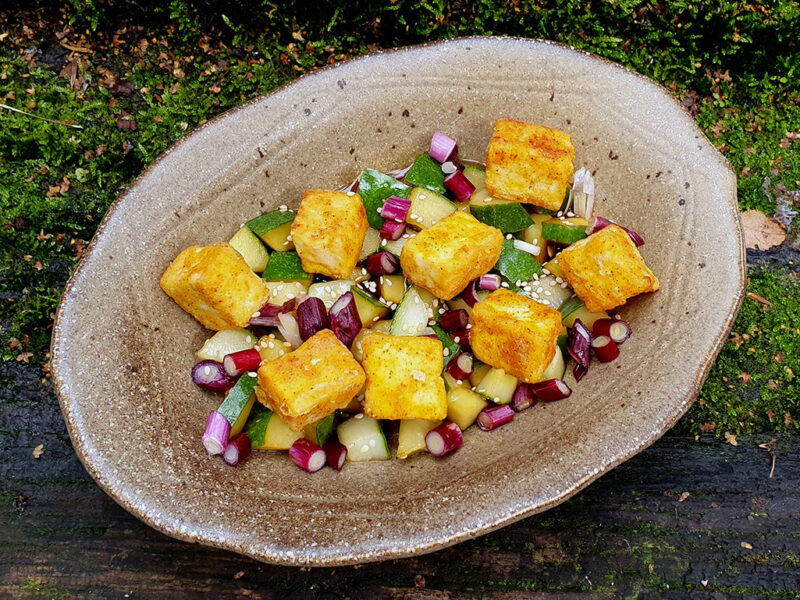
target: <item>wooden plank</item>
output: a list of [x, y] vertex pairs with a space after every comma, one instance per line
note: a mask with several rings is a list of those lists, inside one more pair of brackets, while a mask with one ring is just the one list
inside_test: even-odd
[[[528, 598], [615, 598], [636, 595], [671, 598], [707, 598], [716, 593], [726, 597], [795, 597], [800, 585], [800, 446], [797, 435], [783, 435], [771, 446], [777, 457], [771, 479], [772, 453], [757, 446], [771, 437], [739, 437], [739, 446], [670, 436], [610, 473], [565, 504], [494, 533], [427, 556], [337, 569], [302, 569], [271, 566], [229, 553], [173, 540], [153, 530], [123, 511], [92, 482], [73, 453], [55, 399], [32, 368], [13, 373], [27, 387], [22, 391], [0, 385], [0, 523], [0, 596], [9, 598], [48, 597], [149, 597], [192, 598], [210, 592], [221, 598], [402, 598], [423, 600], [455, 597], [507, 599]], [[43, 444], [46, 452], [36, 461], [30, 452], [37, 444]], [[0, 380], [7, 379], [15, 365], [0, 366]]]

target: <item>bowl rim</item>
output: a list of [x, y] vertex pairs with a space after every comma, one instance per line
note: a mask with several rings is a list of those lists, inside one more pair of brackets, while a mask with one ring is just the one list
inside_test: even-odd
[[664, 422], [659, 431], [618, 455], [604, 468], [572, 482], [564, 492], [540, 504], [525, 504], [508, 514], [495, 516], [489, 525], [470, 528], [460, 528], [453, 534], [440, 532], [423, 543], [404, 543], [402, 550], [385, 546], [368, 554], [350, 550], [326, 557], [312, 556], [290, 557], [266, 545], [256, 547], [235, 545], [224, 540], [218, 541], [182, 531], [172, 520], [160, 518], [139, 507], [133, 497], [116, 493], [109, 477], [95, 464], [94, 457], [84, 448], [78, 426], [72, 419], [70, 397], [61, 373], [62, 350], [61, 321], [66, 305], [72, 297], [72, 289], [117, 208], [149, 173], [155, 169], [168, 154], [218, 121], [258, 103], [310, 77], [355, 63], [381, 59], [386, 56], [470, 42], [478, 44], [501, 41], [536, 46], [556, 47], [606, 64], [638, 79], [675, 104], [683, 120], [699, 135], [698, 141], [713, 150], [712, 155], [731, 175], [735, 184], [737, 176], [730, 162], [715, 148], [680, 102], [661, 85], [648, 77], [621, 64], [570, 45], [545, 39], [514, 36], [460, 36], [420, 44], [383, 49], [329, 65], [301, 75], [266, 94], [259, 95], [208, 120], [172, 144], [141, 172], [112, 202], [98, 226], [86, 250], [64, 288], [56, 311], [50, 349], [52, 381], [72, 444], [81, 463], [100, 488], [125, 510], [154, 529], [173, 538], [239, 553], [267, 563], [288, 566], [331, 567], [402, 558], [436, 551], [499, 529], [515, 522], [547, 510], [567, 500], [598, 478], [650, 446], [663, 436], [693, 404], [719, 353], [728, 337], [745, 296], [746, 278], [746, 255], [736, 187], [726, 199], [734, 217], [739, 252], [735, 256], [739, 269], [739, 289], [729, 306], [727, 321], [715, 338], [707, 357], [698, 370], [687, 394], [675, 403], [676, 409]]

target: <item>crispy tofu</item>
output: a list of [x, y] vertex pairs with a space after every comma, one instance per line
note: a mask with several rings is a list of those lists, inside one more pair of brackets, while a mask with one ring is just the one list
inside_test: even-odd
[[424, 337], [405, 337], [376, 333], [363, 338], [363, 364], [367, 377], [365, 394], [364, 413], [376, 419], [411, 419], [444, 420], [447, 415], [447, 397], [441, 373], [443, 368], [443, 345], [437, 340]]
[[597, 313], [610, 310], [625, 303], [628, 299], [641, 293], [659, 290], [659, 282], [653, 272], [649, 269], [634, 243], [623, 229], [615, 225], [610, 225], [569, 246], [558, 255], [559, 263], [566, 279], [590, 312]]
[[483, 224], [466, 212], [457, 211], [407, 241], [402, 249], [400, 262], [404, 274], [412, 283], [426, 289], [441, 299], [450, 300], [463, 290], [470, 281], [487, 273], [496, 263], [500, 255], [504, 237], [499, 229]]
[[279, 415], [292, 431], [298, 432], [308, 425], [324, 418], [338, 409], [344, 409], [359, 392], [365, 383], [365, 373], [348, 349], [336, 337], [330, 329], [324, 329], [315, 334], [294, 351], [261, 364], [258, 373], [257, 397], [260, 402]]
[[573, 173], [574, 149], [570, 135], [558, 130], [508, 119], [501, 119], [496, 122], [493, 134], [487, 149], [485, 185], [489, 193], [496, 198], [532, 204], [547, 209], [557, 211], [562, 204], [569, 180]]
[[207, 247], [193, 246], [180, 253], [163, 274], [160, 283], [162, 289], [182, 308], [209, 329], [218, 330], [241, 328], [246, 326], [252, 315], [268, 301], [270, 293], [264, 282], [250, 268], [242, 256], [227, 243], [219, 243]]
[[335, 279], [347, 279], [356, 266], [368, 227], [368, 223], [363, 203], [358, 194], [314, 189], [305, 192], [298, 211], [291, 228], [292, 240], [301, 259], [303, 269], [310, 273], [319, 273]]
[[541, 381], [543, 373], [554, 357], [557, 339], [562, 327], [561, 315], [558, 311], [519, 294], [501, 288], [473, 306], [471, 317], [470, 343], [476, 357], [486, 363], [528, 383]]

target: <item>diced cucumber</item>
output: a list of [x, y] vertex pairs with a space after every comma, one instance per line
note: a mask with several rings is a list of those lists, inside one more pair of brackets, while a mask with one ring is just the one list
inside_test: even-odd
[[351, 287], [356, 305], [357, 310], [362, 323], [362, 327], [366, 328], [371, 326], [374, 322], [388, 315], [390, 311], [389, 307], [383, 304], [378, 300], [368, 294], [363, 290], [354, 285]]
[[461, 296], [458, 296], [448, 301], [448, 306], [449, 310], [453, 310], [464, 309], [470, 316], [472, 309]]
[[446, 367], [450, 361], [460, 352], [460, 347], [439, 325], [434, 325], [432, 328], [437, 337], [442, 344], [445, 351], [443, 356], [444, 362], [444, 366]]
[[478, 393], [496, 404], [507, 404], [511, 402], [513, 395], [519, 381], [514, 376], [507, 374], [503, 369], [491, 368], [476, 387]]
[[257, 377], [253, 377], [245, 372], [238, 380], [234, 387], [230, 389], [225, 398], [218, 409], [226, 418], [231, 426], [230, 436], [232, 437], [242, 431], [250, 413], [255, 400], [254, 390], [258, 382]]
[[302, 262], [297, 252], [291, 251], [285, 252], [273, 252], [263, 273], [263, 279], [267, 281], [280, 281], [287, 282], [294, 281], [302, 283], [307, 287], [312, 284], [313, 275], [304, 271], [302, 267]]
[[353, 281], [346, 279], [341, 280], [335, 280], [317, 283], [313, 284], [308, 288], [307, 295], [313, 297], [321, 299], [325, 305], [326, 309], [330, 310], [331, 307], [339, 297], [348, 292], [353, 285]]
[[405, 293], [402, 300], [397, 308], [391, 323], [390, 334], [400, 336], [417, 336], [421, 335], [427, 326], [430, 317], [428, 307], [422, 300], [416, 286], [411, 286]]
[[560, 278], [565, 279], [565, 274], [559, 262], [558, 256], [556, 256], [541, 266], [545, 269], [555, 276]]
[[307, 425], [303, 430], [303, 434], [306, 438], [320, 446], [321, 446], [335, 433], [335, 414], [333, 413], [317, 422]]
[[297, 214], [292, 211], [287, 211], [275, 210], [258, 217], [247, 222], [246, 226], [274, 250], [279, 251], [286, 251], [294, 249], [294, 243], [288, 240], [290, 233], [292, 222]]
[[232, 237], [229, 243], [245, 260], [249, 267], [256, 273], [261, 273], [266, 266], [269, 255], [265, 247], [260, 238], [253, 233], [248, 227], [244, 226]]
[[273, 333], [273, 334], [262, 336], [259, 341], [256, 347], [260, 355], [263, 362], [267, 362], [280, 357], [287, 353], [292, 351], [292, 346], [281, 337], [280, 334]]
[[477, 220], [501, 230], [503, 234], [514, 233], [524, 230], [532, 224], [531, 217], [519, 202], [500, 200], [489, 196], [487, 192], [480, 192], [476, 191], [470, 199], [470, 212]]
[[205, 342], [201, 349], [197, 353], [197, 357], [202, 360], [214, 360], [218, 362], [223, 362], [225, 355], [236, 352], [249, 349], [254, 347], [256, 343], [255, 335], [246, 329], [231, 329], [217, 332]]
[[583, 302], [576, 296], [575, 296], [568, 299], [562, 303], [558, 310], [559, 310], [562, 316], [562, 322], [576, 311], [582, 306], [583, 306]]
[[503, 242], [501, 254], [494, 268], [512, 283], [530, 281], [534, 274], [541, 274], [542, 270], [541, 266], [532, 254], [515, 247], [513, 239], [508, 239]]
[[361, 251], [359, 257], [359, 262], [365, 260], [370, 255], [378, 251], [381, 240], [379, 231], [370, 227], [367, 229]]
[[453, 389], [465, 387], [468, 389], [470, 388], [470, 384], [469, 379], [463, 380], [458, 380], [453, 377], [447, 370], [443, 370], [442, 377], [445, 383], [445, 389], [448, 391]]
[[337, 428], [338, 441], [347, 448], [347, 462], [360, 462], [376, 460], [388, 460], [390, 456], [387, 442], [381, 426], [380, 422], [361, 413], [341, 423]]
[[568, 350], [567, 349], [568, 339], [568, 335], [559, 335], [557, 339], [557, 344], [562, 354], [562, 358], [567, 355]]
[[464, 165], [463, 173], [466, 178], [473, 184], [477, 191], [480, 190], [485, 189], [485, 169], [471, 164]]
[[548, 366], [543, 373], [542, 378], [542, 382], [551, 379], [563, 379], [566, 370], [565, 361], [560, 347], [556, 346], [555, 353], [553, 358]]
[[376, 322], [372, 323], [370, 329], [374, 332], [389, 334], [391, 326], [391, 320], [386, 319], [384, 320], [380, 320]]
[[563, 245], [568, 245], [586, 237], [586, 228], [589, 222], [585, 219], [580, 217], [571, 217], [569, 218], [556, 218], [543, 222], [542, 227], [542, 235], [544, 239]]
[[583, 303], [579, 301], [580, 303], [578, 307], [565, 316], [562, 312], [562, 323], [566, 326], [571, 328], [574, 324], [575, 320], [580, 319], [584, 324], [591, 331], [596, 320], [610, 318], [606, 312], [596, 313], [590, 313]]
[[[541, 303], [558, 310], [573, 294], [570, 288], [561, 286], [553, 275], [542, 275], [530, 286], [535, 293], [534, 299]], [[538, 292], [539, 288], [543, 291]]]
[[419, 187], [414, 187], [410, 194], [411, 206], [406, 218], [406, 222], [421, 229], [429, 228], [438, 222], [456, 211], [456, 205], [442, 195], [430, 190]]
[[366, 268], [361, 267], [357, 266], [351, 273], [349, 279], [354, 283], [360, 283], [369, 279], [370, 275]]
[[473, 372], [470, 376], [469, 380], [472, 387], [477, 387], [481, 382], [485, 376], [492, 368], [490, 365], [482, 363], [481, 364], [478, 360], [474, 361]]
[[449, 391], [447, 397], [447, 416], [449, 420], [457, 424], [463, 431], [474, 423], [479, 413], [488, 406], [487, 400], [467, 387], [457, 387]]
[[391, 177], [373, 169], [366, 169], [361, 174], [358, 191], [363, 202], [370, 227], [379, 230], [385, 220], [379, 215], [385, 199], [393, 195], [402, 198], [408, 198], [411, 187]]
[[267, 409], [261, 408], [257, 404], [251, 412], [251, 416], [245, 427], [245, 431], [250, 439], [252, 449], [259, 450], [288, 450], [296, 440], [303, 437], [302, 432], [293, 432], [278, 415]]
[[398, 304], [401, 302], [405, 292], [405, 279], [403, 275], [382, 275], [379, 280], [379, 291], [380, 295], [387, 303], [394, 304]]
[[302, 294], [307, 292], [308, 286], [302, 282], [296, 281], [282, 282], [284, 281], [268, 281], [264, 283], [271, 293], [269, 303], [277, 305], [281, 305], [287, 301], [296, 298]]
[[394, 255], [399, 258], [401, 254], [402, 249], [408, 240], [416, 236], [416, 233], [407, 231], [405, 234], [397, 240], [394, 241], [390, 240], [382, 240], [379, 250], [383, 251], [383, 250], [391, 252]]
[[545, 262], [547, 258], [547, 245], [542, 233], [542, 223], [550, 218], [548, 215], [536, 214], [530, 214], [533, 224], [524, 230], [522, 234], [522, 240], [540, 248], [540, 251], [535, 257], [540, 264]]
[[401, 420], [399, 427], [397, 457], [399, 459], [404, 459], [413, 454], [426, 450], [425, 436], [431, 430], [439, 425], [441, 421], [432, 421], [420, 419], [414, 419], [410, 420]]
[[427, 152], [417, 156], [413, 164], [407, 173], [404, 180], [407, 184], [430, 190], [441, 195], [446, 193], [446, 189], [444, 185], [444, 175], [440, 165], [429, 156]]

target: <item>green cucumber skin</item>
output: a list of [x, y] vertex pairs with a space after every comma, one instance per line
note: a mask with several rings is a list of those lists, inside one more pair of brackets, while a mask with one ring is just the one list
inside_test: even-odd
[[264, 280], [271, 281], [282, 281], [305, 280], [309, 279], [313, 276], [303, 270], [301, 260], [297, 252], [291, 251], [286, 252], [272, 252], [262, 276]]
[[567, 347], [568, 343], [568, 335], [560, 335], [557, 339], [557, 344], [566, 360], [567, 357], [569, 356]]
[[475, 186], [476, 190], [485, 189], [485, 169], [471, 164], [464, 165], [463, 173], [466, 178]]
[[318, 422], [315, 429], [315, 435], [317, 439], [316, 441], [317, 445], [322, 446], [334, 433], [336, 428], [335, 425], [335, 414], [333, 413], [327, 417]]
[[269, 231], [294, 220], [296, 214], [292, 211], [285, 211], [275, 210], [255, 218], [247, 222], [246, 226], [259, 237]]
[[446, 194], [446, 189], [444, 185], [444, 175], [439, 164], [434, 161], [426, 152], [417, 156], [412, 166], [407, 173], [404, 179], [407, 184], [428, 189], [442, 195]]
[[532, 225], [532, 219], [520, 203], [514, 202], [509, 203], [485, 204], [487, 205], [473, 204], [470, 205], [470, 212], [475, 218], [483, 223], [500, 229], [504, 235], [511, 233], [517, 233], [527, 228]]
[[562, 320], [565, 319], [584, 305], [583, 301], [582, 301], [577, 297], [572, 297], [563, 302], [559, 309], [562, 316]]
[[356, 296], [359, 297], [366, 302], [375, 307], [378, 308], [388, 309], [388, 307], [377, 299], [355, 285], [350, 288], [355, 297]]
[[512, 283], [530, 281], [534, 274], [543, 274], [541, 266], [532, 255], [524, 251], [514, 247], [514, 240], [505, 239], [503, 243], [501, 254], [494, 268]]
[[237, 419], [248, 402], [258, 382], [257, 377], [252, 377], [245, 373], [239, 379], [232, 389], [228, 393], [225, 399], [218, 409], [226, 418], [232, 426], [236, 423]]
[[544, 239], [560, 244], [569, 245], [587, 237], [584, 226], [570, 226], [546, 222], [542, 224], [542, 235]]
[[364, 205], [369, 225], [373, 228], [379, 230], [383, 224], [384, 220], [380, 215], [378, 211], [389, 196], [395, 196], [406, 199], [410, 193], [411, 187], [391, 177], [373, 169], [365, 169], [362, 173], [359, 183], [358, 192]]
[[262, 446], [266, 437], [269, 421], [273, 413], [269, 410], [263, 407], [257, 402], [251, 411], [250, 417], [245, 426], [244, 430], [250, 439], [252, 446], [257, 447]]
[[[403, 298], [399, 304], [392, 319], [390, 327], [390, 334], [400, 336], [416, 336], [421, 335], [428, 322], [427, 310], [416, 288], [412, 285], [405, 293]], [[425, 313], [424, 323], [417, 323], [417, 330], [411, 330], [402, 322], [408, 318], [408, 313], [419, 308]], [[417, 298], [417, 303], [413, 300]]]
[[459, 354], [460, 350], [460, 346], [438, 325], [431, 326], [440, 342], [442, 343], [444, 348], [448, 350], [447, 356], [443, 356], [444, 366], [446, 368], [449, 362]]

